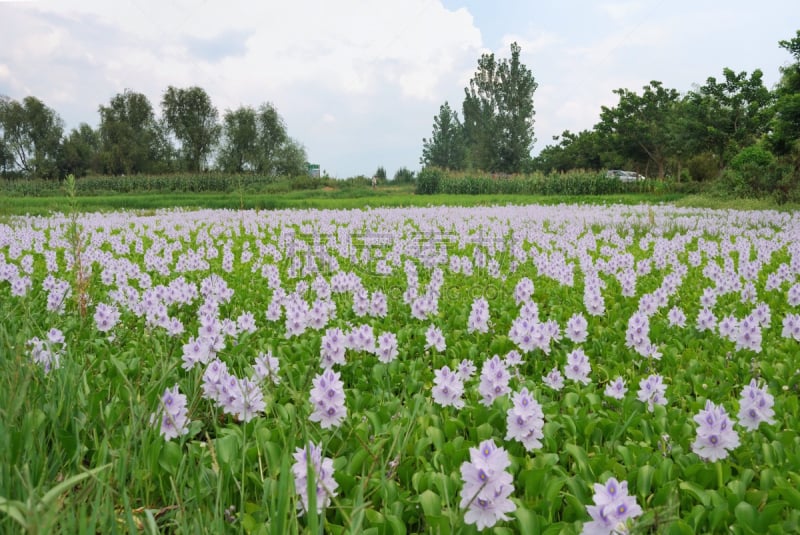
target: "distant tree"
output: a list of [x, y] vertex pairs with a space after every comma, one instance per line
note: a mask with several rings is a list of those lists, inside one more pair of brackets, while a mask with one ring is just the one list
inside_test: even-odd
[[400, 167], [395, 173], [393, 179], [394, 182], [400, 184], [409, 184], [414, 182], [414, 172], [405, 167]]
[[100, 147], [99, 157], [104, 172], [115, 175], [122, 174], [134, 174], [152, 171], [159, 158], [159, 149], [163, 143], [151, 103], [145, 95], [127, 89], [113, 96], [107, 106], [99, 105], [100, 121], [99, 129]]
[[279, 169], [286, 166], [281, 162], [283, 158], [297, 154], [297, 147], [283, 147], [290, 141], [285, 123], [274, 105], [270, 103], [264, 103], [258, 109], [256, 114], [258, 133], [258, 150], [259, 154], [257, 168], [260, 173], [271, 175], [280, 175]]
[[222, 128], [222, 137], [218, 160], [219, 168], [229, 172], [256, 172], [263, 175], [278, 176], [299, 176], [307, 173], [305, 149], [300, 143], [289, 137], [285, 123], [274, 106], [268, 102], [255, 109], [247, 105], [224, 113]]
[[307, 154], [303, 145], [299, 142], [291, 138], [287, 138], [279, 148], [275, 157], [273, 171], [276, 176], [288, 176], [295, 177], [307, 174]]
[[665, 88], [660, 81], [652, 81], [644, 87], [641, 95], [627, 89], [619, 89], [612, 91], [619, 96], [619, 103], [614, 107], [601, 106], [601, 121], [595, 127], [607, 144], [621, 156], [635, 162], [640, 162], [645, 165], [652, 163], [655, 167], [659, 177], [664, 177], [668, 160], [676, 153], [675, 130], [671, 122], [679, 97], [677, 90]]
[[161, 104], [163, 117], [168, 130], [180, 143], [180, 154], [187, 170], [194, 172], [202, 170], [206, 164], [219, 138], [221, 128], [217, 121], [218, 113], [207, 93], [201, 87], [177, 88], [169, 86], [163, 96]]
[[795, 38], [788, 40], [783, 40], [779, 42], [780, 47], [785, 49], [794, 57], [794, 63], [781, 68], [782, 76], [775, 93], [777, 100], [775, 106], [775, 115], [770, 127], [769, 143], [772, 149], [776, 154], [783, 155], [789, 154], [800, 139], [800, 30], [798, 30]]
[[756, 68], [749, 77], [746, 72], [736, 73], [727, 67], [723, 71], [724, 81], [718, 82], [715, 77], [709, 77], [704, 85], [686, 95], [690, 124], [690, 137], [701, 151], [707, 151], [714, 154], [722, 167], [743, 148], [752, 144], [765, 133], [773, 112], [773, 96], [762, 82], [763, 72]]
[[562, 172], [573, 169], [599, 169], [603, 167], [601, 156], [601, 146], [598, 134], [594, 131], [585, 130], [576, 134], [566, 130], [559, 136], [552, 137], [556, 144], [546, 146], [533, 161], [532, 168], [547, 173], [554, 171]]
[[217, 164], [226, 172], [233, 172], [254, 171], [258, 165], [259, 157], [259, 140], [256, 113], [252, 107], [244, 106], [234, 110], [227, 110], [223, 117], [221, 146]]
[[102, 171], [100, 164], [99, 166], [100, 140], [99, 134], [86, 123], [81, 123], [77, 129], [73, 128], [68, 136], [63, 139], [58, 159], [59, 175], [64, 176], [72, 174], [78, 177], [84, 176], [91, 170]]
[[383, 166], [379, 166], [376, 170], [373, 176], [379, 181], [384, 182], [387, 180], [387, 174], [385, 169]]
[[530, 152], [534, 142], [534, 114], [533, 95], [538, 86], [531, 71], [520, 60], [521, 47], [516, 43], [511, 44], [511, 59], [496, 61], [493, 54], [483, 54], [478, 62], [478, 69], [465, 90], [465, 97], [462, 109], [464, 130], [469, 165], [485, 170], [509, 173], [520, 172], [529, 165], [531, 158]]
[[21, 173], [26, 176], [40, 178], [55, 178], [58, 173], [57, 160], [63, 129], [63, 122], [56, 112], [35, 97], [27, 96], [21, 103], [7, 98], [0, 98], [0, 135], [3, 141], [3, 151], [4, 167]]
[[430, 139], [423, 138], [423, 148], [420, 163], [424, 166], [432, 166], [447, 169], [463, 169], [465, 164], [466, 148], [464, 142], [463, 126], [459, 120], [458, 113], [450, 108], [447, 100], [440, 108], [438, 115], [434, 117], [433, 131]]

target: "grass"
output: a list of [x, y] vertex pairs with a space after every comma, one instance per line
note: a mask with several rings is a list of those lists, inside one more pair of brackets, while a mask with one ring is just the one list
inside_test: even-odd
[[[188, 193], [171, 195], [157, 194], [107, 195], [74, 198], [78, 211], [93, 212], [124, 210], [153, 210], [179, 207], [189, 209], [360, 209], [370, 207], [394, 207], [440, 205], [447, 206], [484, 206], [514, 204], [556, 204], [560, 203], [617, 204], [666, 203], [678, 201], [682, 198], [682, 194], [665, 194], [659, 195], [637, 194], [590, 196], [555, 196], [502, 194], [488, 195], [415, 195], [412, 187], [389, 186], [373, 190], [366, 188], [339, 190], [315, 190], [295, 191], [277, 194], [250, 194]], [[65, 211], [65, 199], [57, 197], [14, 197], [0, 196], [0, 215], [44, 215]]]

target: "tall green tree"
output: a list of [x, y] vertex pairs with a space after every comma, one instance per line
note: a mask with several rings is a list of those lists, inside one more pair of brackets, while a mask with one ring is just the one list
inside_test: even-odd
[[447, 100], [440, 108], [439, 113], [434, 118], [433, 130], [430, 138], [423, 138], [423, 148], [420, 163], [424, 166], [431, 166], [455, 170], [464, 168], [466, 152], [463, 127], [459, 119], [457, 111], [452, 110]]
[[749, 75], [745, 72], [737, 73], [727, 67], [723, 71], [724, 80], [719, 81], [714, 77], [709, 77], [704, 85], [687, 95], [690, 124], [689, 136], [702, 150], [713, 153], [722, 167], [743, 148], [752, 144], [765, 133], [773, 112], [773, 95], [763, 84], [763, 73], [758, 68]]
[[604, 166], [601, 156], [602, 151], [599, 135], [593, 130], [584, 130], [576, 134], [566, 130], [559, 136], [554, 136], [555, 144], [549, 145], [542, 149], [533, 162], [533, 168], [546, 173], [557, 171], [561, 172], [577, 168], [598, 170]]
[[5, 166], [28, 177], [43, 178], [56, 178], [58, 173], [57, 161], [63, 129], [63, 122], [56, 112], [36, 97], [28, 96], [19, 102], [6, 98], [0, 98], [0, 136], [3, 140], [4, 151], [4, 160], [14, 162]]
[[644, 87], [641, 95], [627, 89], [619, 89], [612, 91], [619, 96], [619, 103], [613, 107], [601, 106], [601, 120], [595, 127], [609, 145], [614, 148], [620, 155], [643, 166], [646, 172], [649, 163], [654, 166], [659, 177], [663, 177], [669, 160], [676, 152], [675, 126], [671, 123], [679, 98], [678, 90], [665, 88], [660, 81], [652, 81]]
[[468, 161], [471, 166], [490, 171], [513, 173], [523, 171], [532, 159], [530, 153], [534, 140], [534, 115], [533, 94], [538, 86], [531, 71], [520, 61], [521, 47], [516, 43], [511, 44], [511, 59], [496, 60], [493, 54], [483, 54], [478, 61], [478, 68], [465, 91], [465, 99], [462, 107], [464, 132], [467, 147]]
[[220, 168], [230, 172], [250, 171], [265, 175], [278, 176], [298, 176], [306, 173], [306, 151], [300, 143], [289, 137], [285, 123], [275, 107], [269, 103], [264, 103], [257, 109], [248, 106], [226, 111], [223, 118], [221, 143], [218, 161]]
[[100, 134], [85, 123], [81, 123], [78, 128], [73, 128], [68, 136], [63, 139], [59, 156], [59, 175], [64, 176], [72, 174], [78, 177], [84, 176], [91, 170], [102, 173], [102, 167], [99, 163], [100, 147]]
[[218, 166], [225, 171], [236, 173], [255, 170], [259, 159], [258, 142], [258, 130], [255, 110], [247, 105], [234, 110], [227, 110], [223, 116], [221, 145], [218, 158]]
[[206, 164], [220, 136], [221, 128], [218, 122], [218, 113], [207, 93], [202, 88], [195, 86], [187, 88], [176, 88], [170, 85], [163, 96], [161, 104], [163, 117], [166, 125], [170, 132], [180, 143], [180, 154], [187, 170], [194, 172], [202, 170]]
[[158, 158], [160, 140], [157, 123], [151, 103], [145, 95], [128, 89], [113, 96], [107, 106], [99, 105], [100, 121], [99, 129], [100, 149], [99, 159], [102, 163], [104, 172], [115, 175], [122, 174], [134, 174], [152, 171]]
[[295, 174], [286, 172], [286, 159], [293, 160], [298, 156], [298, 150], [303, 148], [289, 138], [286, 125], [275, 106], [270, 103], [264, 103], [258, 108], [256, 116], [258, 132], [258, 154], [257, 169], [260, 173], [270, 175]]
[[775, 115], [770, 127], [771, 131], [769, 137], [770, 145], [775, 153], [781, 155], [789, 154], [800, 139], [800, 29], [793, 39], [780, 41], [779, 46], [789, 52], [794, 59], [794, 63], [781, 68], [782, 77], [775, 92], [777, 99], [775, 107]]

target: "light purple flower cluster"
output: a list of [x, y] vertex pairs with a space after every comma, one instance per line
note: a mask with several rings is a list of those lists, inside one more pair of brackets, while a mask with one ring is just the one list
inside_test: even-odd
[[471, 311], [468, 320], [468, 325], [467, 329], [469, 333], [475, 332], [488, 333], [489, 329], [489, 320], [490, 318], [488, 301], [484, 298], [481, 297], [474, 300], [471, 307]]
[[622, 377], [618, 377], [612, 382], [607, 384], [604, 393], [606, 396], [614, 398], [619, 400], [623, 399], [625, 394], [627, 390], [624, 379]]
[[313, 387], [310, 393], [310, 401], [314, 408], [313, 412], [309, 417], [310, 421], [320, 422], [321, 427], [325, 429], [340, 425], [346, 416], [345, 395], [343, 384], [340, 378], [340, 374], [330, 369], [326, 369], [312, 380]]
[[389, 363], [396, 359], [399, 353], [399, 346], [397, 338], [395, 334], [391, 332], [385, 332], [377, 337], [377, 346], [376, 351], [379, 361], [383, 363]]
[[159, 422], [159, 431], [162, 437], [167, 440], [188, 434], [189, 430], [188, 426], [189, 422], [186, 396], [180, 393], [177, 383], [172, 389], [166, 389], [160, 399], [160, 409], [151, 415], [151, 423]]
[[642, 379], [639, 384], [640, 388], [637, 394], [637, 398], [642, 402], [647, 404], [649, 412], [653, 412], [655, 405], [666, 405], [667, 401], [665, 396], [666, 386], [663, 382], [663, 377], [658, 374], [652, 374], [645, 379]]
[[588, 325], [587, 321], [583, 315], [579, 313], [574, 313], [567, 322], [567, 326], [565, 332], [566, 337], [575, 343], [583, 343], [588, 338], [588, 330], [587, 332]]
[[241, 421], [248, 422], [265, 411], [266, 405], [260, 385], [261, 381], [258, 370], [261, 366], [256, 361], [254, 377], [250, 378], [239, 378], [229, 373], [225, 363], [215, 359], [208, 364], [204, 372], [202, 387], [204, 397], [218, 403], [225, 413], [234, 415]]
[[749, 385], [745, 386], [742, 391], [740, 401], [740, 407], [738, 415], [740, 425], [751, 431], [756, 430], [762, 421], [768, 424], [776, 423], [773, 418], [774, 414], [773, 406], [774, 404], [774, 397], [767, 392], [766, 385], [759, 387], [756, 379], [752, 379]]
[[704, 407], [693, 419], [698, 424], [696, 440], [692, 443], [692, 451], [705, 460], [714, 461], [726, 458], [729, 450], [735, 449], [740, 443], [739, 436], [733, 428], [735, 421], [731, 420], [723, 407], [716, 405], [708, 399]]
[[564, 375], [569, 379], [586, 385], [590, 383], [589, 373], [591, 372], [591, 367], [587, 356], [581, 348], [577, 348], [567, 355], [567, 364], [564, 369]]
[[62, 332], [56, 328], [51, 328], [45, 340], [42, 340], [37, 337], [30, 338], [25, 344], [30, 347], [32, 360], [43, 367], [45, 374], [48, 374], [51, 370], [60, 368], [60, 361], [65, 349], [65, 339]]
[[564, 386], [564, 378], [560, 371], [558, 367], [554, 367], [547, 375], [542, 377], [543, 383], [552, 389], [557, 391], [561, 390]]
[[446, 350], [446, 343], [442, 330], [431, 323], [425, 334], [426, 338], [425, 349], [433, 348], [440, 353]]
[[101, 332], [107, 332], [114, 328], [120, 318], [120, 312], [116, 306], [103, 303], [99, 303], [95, 310], [94, 319], [97, 330]]
[[610, 477], [604, 485], [597, 483], [593, 484], [594, 492], [593, 500], [594, 505], [587, 506], [587, 511], [593, 519], [589, 522], [583, 524], [582, 535], [611, 535], [629, 533], [629, 521], [641, 515], [643, 511], [636, 501], [635, 497], [628, 494], [627, 481], [619, 482], [616, 478]]
[[485, 362], [482, 367], [479, 388], [479, 393], [483, 396], [481, 403], [486, 406], [490, 406], [497, 398], [510, 392], [509, 384], [510, 374], [502, 359], [498, 355], [494, 355], [492, 358]]
[[254, 377], [260, 381], [264, 381], [268, 379], [275, 385], [280, 384], [279, 369], [279, 362], [277, 358], [273, 356], [269, 350], [267, 353], [261, 353], [256, 357], [254, 365]]
[[521, 442], [529, 452], [542, 447], [541, 439], [543, 438], [544, 414], [541, 406], [533, 397], [527, 388], [523, 388], [512, 396], [513, 405], [507, 412], [507, 429], [506, 440], [512, 439]]
[[309, 505], [308, 486], [308, 471], [310, 467], [313, 471], [316, 493], [316, 514], [320, 514], [324, 508], [330, 505], [331, 498], [336, 496], [336, 491], [338, 484], [333, 477], [334, 472], [333, 459], [322, 456], [322, 447], [310, 441], [305, 449], [297, 447], [293, 456], [295, 462], [292, 466], [292, 470], [295, 480], [295, 489], [300, 498], [298, 509], [304, 514], [308, 512]]
[[462, 398], [464, 390], [463, 380], [458, 373], [451, 371], [447, 365], [435, 371], [434, 385], [432, 391], [434, 402], [444, 407], [448, 406], [452, 406], [459, 409], [464, 407], [464, 401]]
[[479, 530], [494, 526], [499, 520], [510, 520], [506, 514], [516, 510], [516, 506], [509, 498], [514, 489], [512, 475], [504, 470], [510, 465], [509, 455], [505, 449], [496, 446], [492, 439], [481, 442], [478, 448], [470, 448], [470, 461], [462, 463], [461, 468], [462, 481], [464, 485], [461, 491], [460, 507], [466, 510], [464, 521], [468, 524], [475, 524]]

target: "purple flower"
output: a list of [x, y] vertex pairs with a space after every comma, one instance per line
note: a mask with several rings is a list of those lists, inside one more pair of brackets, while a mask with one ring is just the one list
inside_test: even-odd
[[343, 365], [345, 362], [345, 357], [347, 344], [345, 335], [341, 329], [337, 328], [329, 328], [324, 334], [322, 338], [320, 352], [321, 364], [325, 369], [330, 368], [334, 365]]
[[471, 311], [468, 320], [468, 324], [467, 331], [470, 333], [475, 332], [488, 333], [489, 329], [489, 308], [488, 301], [484, 298], [477, 298], [472, 304]]
[[310, 421], [320, 422], [321, 427], [325, 429], [339, 425], [346, 416], [345, 395], [342, 382], [339, 373], [327, 368], [323, 373], [315, 377], [312, 382], [313, 386], [310, 393], [310, 401], [314, 408], [313, 412], [309, 417]]
[[292, 466], [292, 471], [295, 478], [295, 489], [300, 498], [298, 508], [303, 514], [307, 512], [309, 507], [308, 490], [308, 472], [309, 468], [313, 471], [316, 490], [316, 514], [320, 514], [324, 508], [328, 506], [332, 497], [336, 496], [336, 491], [338, 484], [333, 478], [334, 470], [332, 458], [322, 457], [322, 449], [320, 445], [309, 442], [305, 449], [297, 447], [293, 456], [295, 462]]
[[495, 399], [510, 392], [509, 384], [510, 376], [506, 366], [497, 354], [493, 358], [485, 362], [482, 368], [479, 386], [479, 392], [483, 397], [481, 401], [485, 406], [489, 406], [493, 403]]
[[666, 405], [667, 401], [665, 395], [666, 387], [663, 383], [663, 379], [661, 375], [657, 374], [653, 374], [644, 379], [642, 379], [639, 384], [640, 388], [637, 394], [637, 398], [648, 405], [648, 411], [653, 412], [655, 405]]
[[734, 421], [729, 418], [727, 413], [722, 406], [718, 406], [707, 399], [705, 406], [693, 419], [698, 424], [696, 440], [692, 443], [692, 451], [705, 460], [714, 461], [726, 458], [729, 451], [739, 446], [739, 436], [733, 428]]
[[675, 306], [669, 310], [668, 315], [668, 321], [670, 326], [675, 327], [685, 327], [686, 323], [686, 318], [685, 314], [681, 308]]
[[170, 440], [179, 436], [188, 434], [189, 431], [188, 426], [189, 422], [188, 418], [187, 401], [185, 395], [181, 394], [177, 384], [171, 389], [166, 389], [160, 400], [160, 409], [151, 415], [151, 423], [159, 422], [159, 431], [162, 437], [166, 440]]
[[751, 431], [756, 430], [762, 421], [768, 424], [775, 424], [773, 407], [774, 403], [774, 397], [767, 392], [766, 385], [759, 387], [756, 379], [752, 379], [749, 385], [745, 386], [742, 390], [738, 415], [740, 425]]
[[448, 406], [452, 406], [456, 408], [463, 408], [464, 404], [462, 397], [464, 388], [462, 379], [458, 374], [451, 371], [447, 365], [442, 368], [435, 371], [434, 387], [432, 389], [433, 398], [436, 403], [444, 407]]
[[480, 443], [479, 448], [470, 448], [470, 461], [462, 463], [461, 468], [462, 481], [464, 485], [461, 491], [460, 507], [467, 510], [463, 521], [468, 524], [475, 524], [479, 530], [494, 526], [498, 520], [510, 520], [506, 514], [515, 510], [516, 506], [509, 498], [514, 489], [512, 475], [504, 470], [511, 464], [507, 452], [501, 447], [497, 447], [492, 439]]
[[568, 361], [563, 374], [569, 379], [578, 382], [580, 382], [585, 385], [590, 383], [591, 379], [587, 376], [591, 371], [591, 367], [588, 358], [581, 348], [578, 348], [569, 353], [567, 357]]
[[112, 305], [108, 305], [104, 303], [101, 303], [96, 306], [94, 317], [96, 327], [99, 332], [108, 332], [116, 325], [120, 317], [120, 313], [116, 306]]
[[604, 485], [596, 483], [593, 486], [595, 493], [593, 497], [594, 505], [587, 506], [587, 511], [593, 520], [583, 525], [582, 535], [607, 535], [629, 533], [629, 520], [635, 518], [643, 513], [634, 496], [628, 496], [627, 481], [618, 482], [614, 477], [608, 479]]
[[391, 332], [384, 332], [378, 337], [376, 350], [379, 361], [383, 363], [389, 363], [396, 359], [399, 353], [399, 347], [397, 338], [395, 334]]
[[459, 364], [457, 372], [462, 381], [466, 381], [470, 379], [476, 370], [476, 366], [471, 360], [467, 359], [463, 359]]
[[568, 321], [565, 336], [575, 343], [582, 343], [587, 339], [588, 333], [587, 329], [588, 325], [587, 321], [583, 315], [579, 313], [575, 313]]
[[604, 393], [606, 396], [621, 400], [624, 396], [627, 391], [627, 387], [625, 386], [625, 382], [622, 377], [617, 377], [614, 381], [606, 385]]
[[446, 347], [445, 339], [442, 332], [439, 328], [434, 325], [430, 325], [426, 333], [426, 341], [425, 348], [434, 348], [440, 352], [445, 351]]
[[543, 436], [544, 416], [541, 406], [532, 396], [526, 388], [513, 395], [513, 405], [507, 412], [507, 429], [506, 440], [514, 439], [522, 443], [528, 452], [543, 446], [540, 440]]
[[557, 391], [561, 390], [564, 386], [564, 378], [558, 368], [554, 367], [547, 375], [542, 378], [544, 383], [549, 387]]
[[277, 358], [273, 356], [271, 352], [261, 353], [255, 358], [254, 369], [255, 376], [258, 381], [262, 381], [269, 379], [274, 385], [278, 385], [280, 382], [280, 377], [278, 376], [279, 368], [279, 362]]
[[233, 412], [237, 418], [244, 422], [248, 422], [257, 416], [257, 414], [265, 411], [266, 406], [260, 386], [255, 382], [250, 379], [245, 378], [236, 380], [236, 390], [234, 393]]

